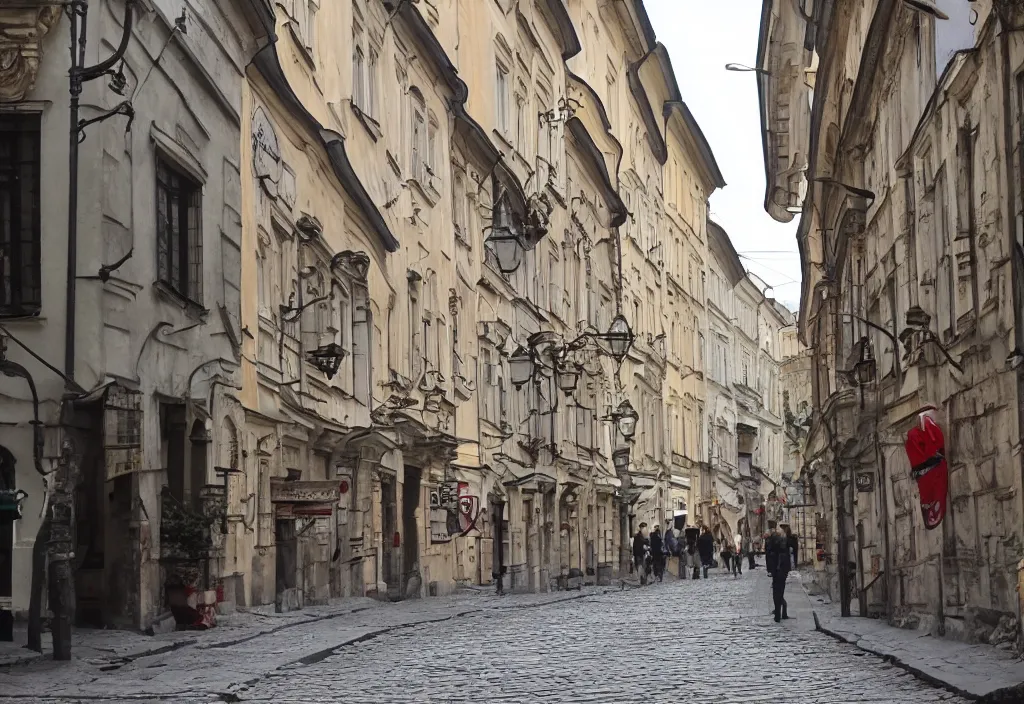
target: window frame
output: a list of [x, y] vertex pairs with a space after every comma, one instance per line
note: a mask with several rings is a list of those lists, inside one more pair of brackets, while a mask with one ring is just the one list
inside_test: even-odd
[[[157, 281], [176, 295], [201, 307], [203, 303], [204, 266], [203, 257], [204, 242], [202, 198], [203, 194], [203, 184], [167, 154], [157, 151], [155, 161], [156, 235]], [[173, 223], [161, 223], [161, 200], [171, 196], [167, 189], [173, 186], [161, 180], [161, 169], [176, 177], [181, 184], [176, 187], [179, 197], [186, 194], [192, 200], [191, 204], [178, 203], [178, 228], [185, 227], [177, 233], [177, 276], [171, 259], [174, 241], [163, 229]], [[161, 264], [161, 251], [166, 248], [167, 264]], [[186, 222], [181, 224], [183, 214]], [[194, 260], [197, 252], [199, 261]], [[167, 236], [167, 242], [161, 242]]]
[[[28, 135], [28, 146], [35, 149], [29, 160], [34, 161], [35, 173], [31, 178], [34, 192], [29, 210], [30, 225], [26, 242], [26, 228], [22, 222], [26, 210], [22, 204], [18, 209], [17, 219], [19, 234], [15, 232], [14, 200], [21, 204], [24, 193], [22, 188], [12, 187], [10, 191], [11, 205], [11, 227], [4, 237], [0, 234], [0, 242], [4, 242], [3, 252], [10, 252], [10, 277], [3, 275], [0, 282], [0, 318], [38, 315], [42, 309], [42, 288], [41, 275], [42, 253], [42, 200], [41, 196], [42, 140], [42, 117], [40, 112], [0, 112], [0, 125], [11, 122], [16, 127], [11, 130], [0, 130], [0, 135], [11, 134], [11, 153], [26, 146], [24, 139]], [[12, 171], [12, 186], [23, 183], [25, 160], [20, 158], [20, 162]], [[24, 264], [24, 249], [26, 243], [30, 244], [29, 262]], [[35, 282], [25, 285], [26, 278]], [[16, 241], [19, 246], [13, 246]]]

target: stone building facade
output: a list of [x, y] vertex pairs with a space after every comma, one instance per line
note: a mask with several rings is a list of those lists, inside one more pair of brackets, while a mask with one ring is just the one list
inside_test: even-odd
[[707, 463], [700, 473], [700, 486], [695, 492], [701, 522], [710, 526], [717, 541], [731, 541], [748, 536], [757, 541], [765, 530], [783, 520], [781, 481], [784, 465], [784, 447], [782, 402], [784, 390], [780, 376], [782, 330], [792, 322], [792, 314], [765, 293], [770, 289], [764, 282], [745, 271], [724, 229], [709, 221], [709, 258], [707, 302], [707, 398], [708, 448]]
[[[1003, 620], [1020, 617], [1018, 565], [1022, 557], [1021, 509], [1020, 232], [1020, 70], [1024, 52], [1008, 29], [1019, 25], [1019, 11], [1006, 2], [953, 3], [940, 0], [934, 3], [874, 2], [824, 2], [802, 17], [786, 2], [766, 2], [759, 57], [762, 115], [780, 129], [765, 142], [769, 212], [779, 218], [800, 214], [799, 241], [804, 271], [799, 333], [811, 350], [813, 410], [800, 473], [815, 501], [817, 558], [826, 588], [869, 613], [967, 638], [985, 638]], [[912, 467], [903, 443], [929, 407], [944, 435], [945, 466], [926, 480]], [[934, 498], [921, 499], [921, 487], [936, 476], [944, 482]]]
[[[21, 614], [29, 608], [34, 545], [45, 562], [46, 531], [40, 532], [41, 509], [54, 539], [67, 529], [76, 603], [67, 605], [82, 626], [147, 627], [165, 607], [165, 589], [181, 572], [203, 573], [185, 533], [168, 530], [200, 513], [216, 514], [225, 499], [217, 458], [231, 455], [229, 435], [219, 431], [242, 422], [233, 389], [239, 388], [242, 212], [240, 147], [243, 71], [273, 31], [268, 9], [257, 2], [192, 3], [186, 12], [176, 3], [109, 1], [80, 6], [85, 48], [79, 113], [77, 237], [69, 247], [69, 68], [67, 46], [70, 19], [56, 6], [0, 8], [4, 72], [0, 84], [4, 280], [1, 310], [6, 365], [15, 364], [34, 381], [35, 409], [25, 378], [3, 376], [4, 489], [23, 490], [22, 512], [2, 541], [13, 594], [0, 607]], [[71, 441], [71, 462], [57, 471], [63, 443]], [[124, 46], [123, 61], [106, 62], [117, 46]], [[202, 545], [203, 551], [215, 555], [219, 546]]]
[[[13, 595], [0, 594], [0, 611], [27, 611], [40, 508], [64, 439], [75, 441], [75, 572], [79, 625], [144, 628], [214, 618], [218, 608], [270, 606], [284, 611], [356, 594], [392, 600], [446, 594], [465, 584], [534, 592], [608, 581], [626, 572], [629, 538], [640, 522], [708, 521], [715, 466], [708, 344], [711, 326], [710, 271], [729, 266], [728, 296], [742, 278], [755, 313], [751, 408], [759, 428], [773, 409], [757, 375], [779, 322], [768, 323], [763, 287], [747, 281], [725, 234], [707, 221], [707, 198], [725, 183], [641, 2], [441, 0], [426, 4], [387, 0], [192, 3], [186, 11], [161, 1], [90, 1], [87, 65], [117, 46], [127, 12], [133, 21], [124, 61], [84, 88], [81, 117], [87, 121], [116, 106], [114, 117], [87, 125], [81, 155], [73, 364], [66, 382], [50, 353], [66, 350], [64, 260], [41, 253], [66, 249], [67, 140], [42, 138], [66, 131], [68, 67], [59, 46], [71, 20], [53, 10], [0, 10], [0, 52], [19, 67], [0, 83], [3, 161], [0, 195], [20, 208], [17, 230], [4, 222], [3, 241], [30, 240], [6, 265], [0, 319], [7, 363], [23, 365], [39, 392], [39, 426], [23, 379], [4, 376], [0, 499], [23, 489], [22, 519], [0, 521], [0, 551], [10, 545]], [[774, 445], [751, 448], [752, 464], [775, 476]], [[521, 261], [510, 267], [494, 237], [514, 232]], [[613, 322], [628, 322], [632, 343], [617, 361]], [[635, 437], [619, 431], [625, 401], [638, 413]]]

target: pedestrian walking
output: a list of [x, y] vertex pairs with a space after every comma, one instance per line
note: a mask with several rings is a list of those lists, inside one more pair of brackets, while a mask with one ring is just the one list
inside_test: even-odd
[[775, 557], [775, 561], [772, 573], [772, 586], [774, 609], [774, 619], [777, 623], [784, 619], [788, 619], [787, 603], [784, 596], [787, 578], [792, 566], [787, 538], [781, 527], [770, 540], [771, 550]]
[[784, 528], [787, 545], [791, 558], [792, 569], [795, 569], [799, 563], [798, 562], [798, 555], [799, 541], [796, 535], [793, 534], [790, 526], [786, 525]]
[[742, 574], [742, 565], [743, 557], [742, 550], [737, 549], [732, 558], [732, 571], [735, 576], [738, 576]]
[[632, 549], [634, 568], [639, 575], [642, 584], [646, 584], [645, 559], [648, 544], [648, 540], [644, 530], [648, 527], [646, 523], [641, 523], [636, 534], [634, 535]]
[[722, 565], [728, 572], [732, 571], [734, 554], [731, 540], [725, 540], [721, 554], [722, 561]]
[[660, 526], [656, 525], [650, 535], [650, 548], [651, 552], [654, 577], [659, 582], [663, 581], [663, 577], [666, 561], [665, 544], [660, 530]]
[[705, 526], [701, 535], [698, 541], [697, 547], [702, 567], [702, 572], [705, 579], [708, 577], [708, 569], [712, 565], [714, 554], [714, 540], [709, 528]]
[[672, 521], [666, 521], [666, 528], [664, 534], [664, 540], [666, 552], [669, 556], [675, 556], [679, 555], [679, 543], [672, 527]]
[[756, 567], [753, 541], [748, 533], [743, 539], [742, 544], [742, 550], [748, 560], [748, 569], [752, 570]]
[[762, 543], [765, 555], [766, 569], [769, 575], [772, 575], [774, 571], [774, 566], [777, 561], [776, 555], [773, 550], [772, 540], [772, 536], [769, 532], [765, 532], [762, 539]]
[[699, 531], [696, 527], [685, 529], [680, 544], [680, 556], [679, 575], [680, 579], [698, 579], [700, 576], [700, 570], [697, 546]]

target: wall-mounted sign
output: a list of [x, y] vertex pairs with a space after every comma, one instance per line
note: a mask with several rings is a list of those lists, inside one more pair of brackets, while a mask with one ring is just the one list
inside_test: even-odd
[[335, 503], [339, 500], [339, 485], [333, 481], [291, 481], [280, 478], [271, 478], [271, 502], [276, 503], [322, 503], [326, 504]]
[[858, 492], [869, 492], [873, 491], [873, 474], [870, 472], [858, 472], [856, 475], [856, 487]]
[[940, 526], [946, 511], [948, 488], [948, 468], [945, 456], [943, 431], [927, 411], [919, 415], [919, 424], [908, 432], [905, 448], [914, 478], [917, 482], [922, 512], [926, 529], [930, 530]]
[[254, 111], [251, 127], [252, 133], [253, 165], [256, 177], [260, 180], [265, 190], [272, 195], [277, 196], [277, 185], [281, 179], [281, 153], [277, 134], [268, 116], [261, 105]]

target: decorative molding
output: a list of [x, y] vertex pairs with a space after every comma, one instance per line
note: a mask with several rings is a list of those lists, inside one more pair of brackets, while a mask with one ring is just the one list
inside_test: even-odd
[[56, 5], [31, 9], [0, 9], [0, 103], [21, 101], [34, 86], [42, 57], [42, 40], [59, 19], [61, 8]]

